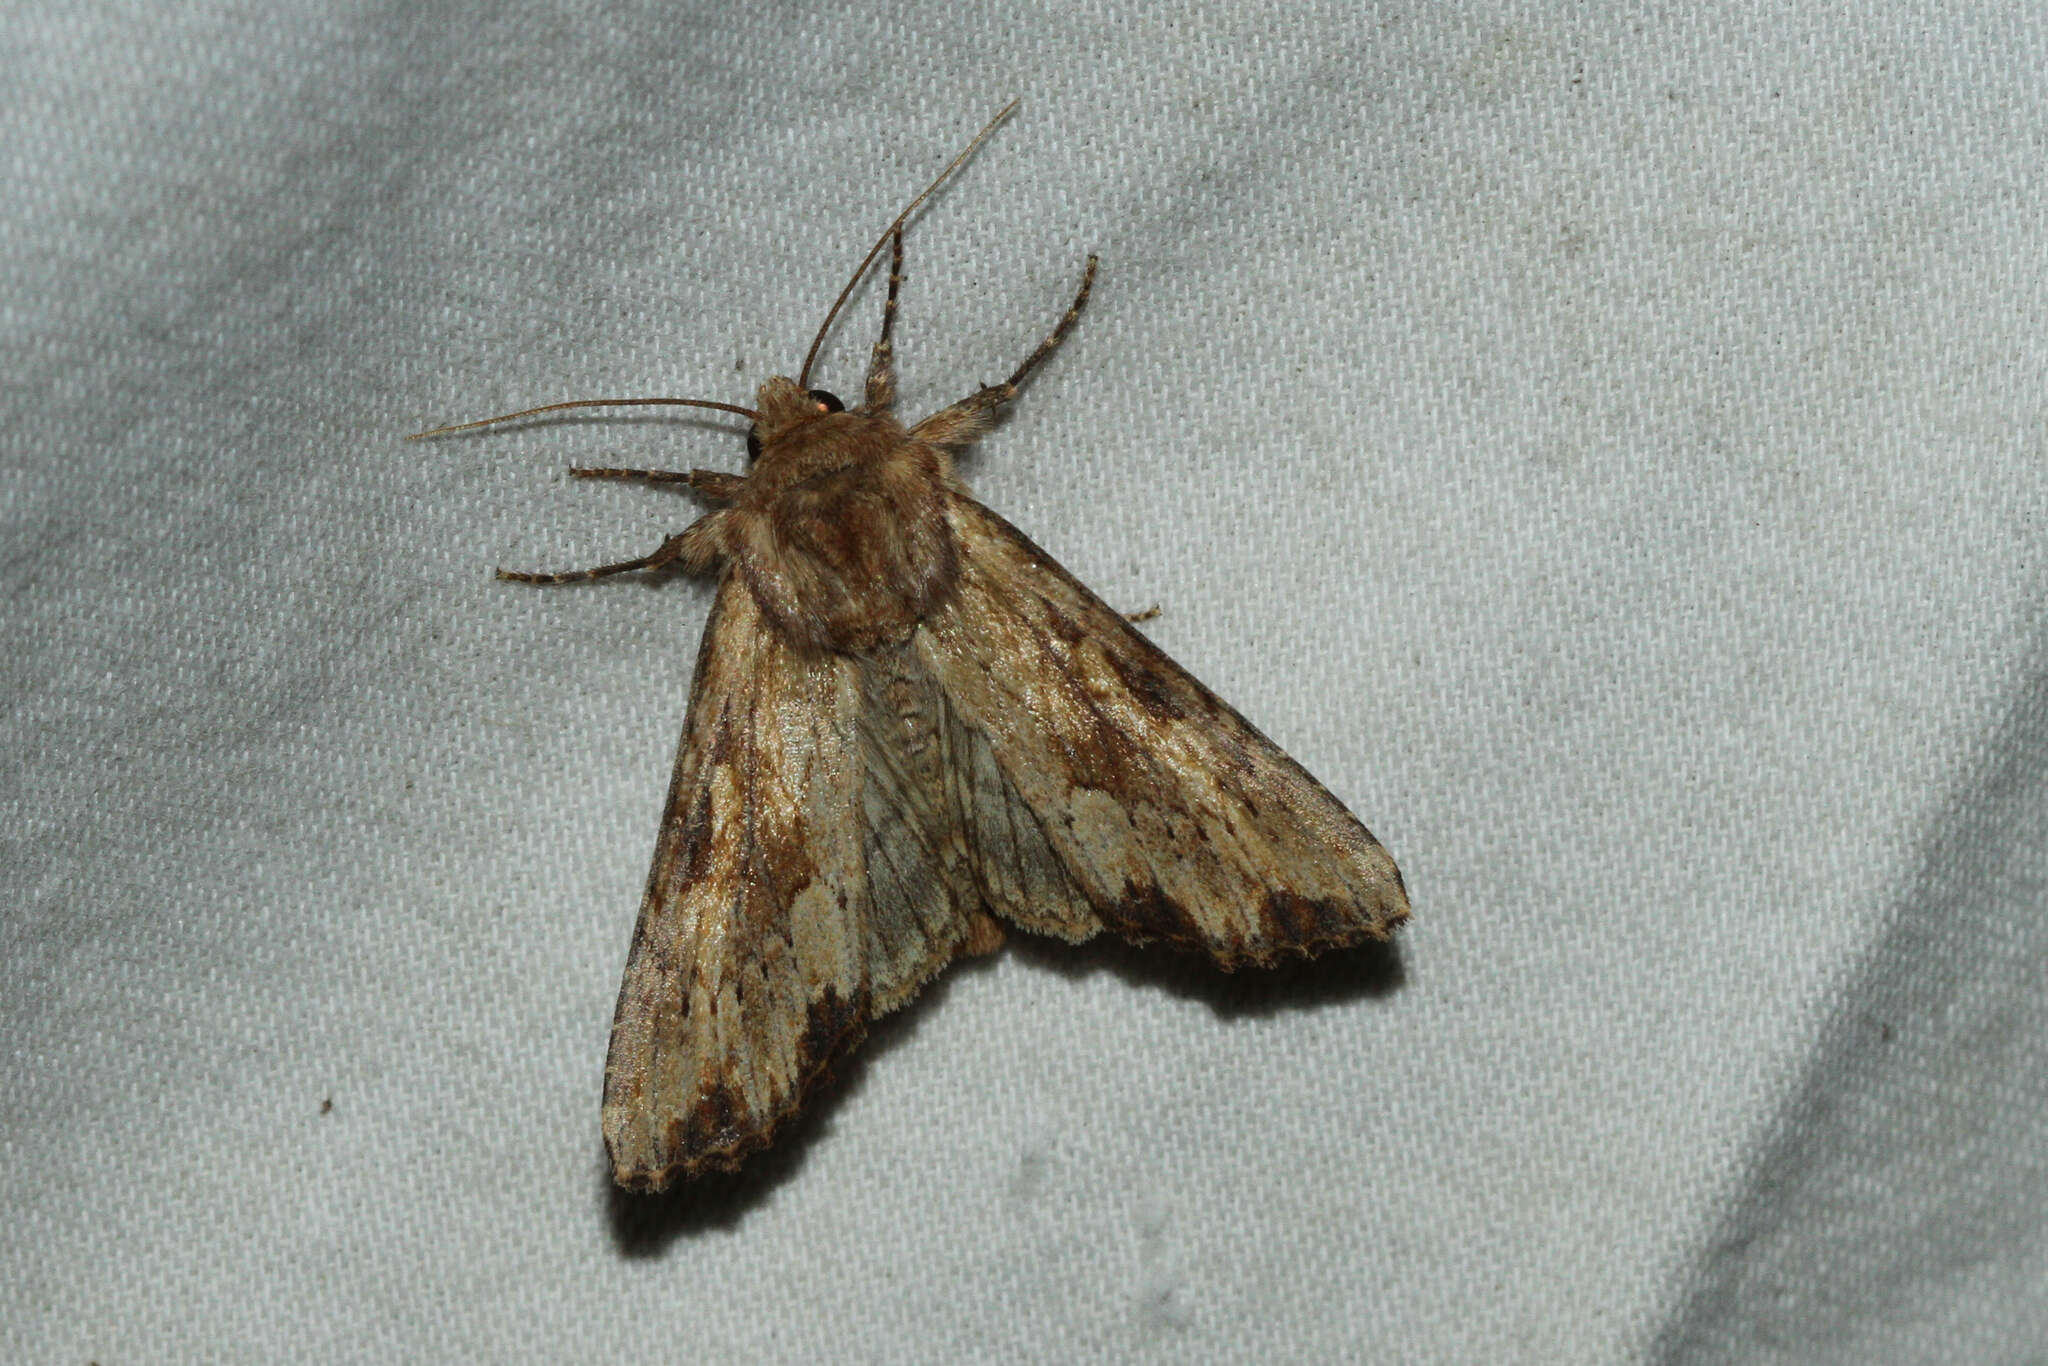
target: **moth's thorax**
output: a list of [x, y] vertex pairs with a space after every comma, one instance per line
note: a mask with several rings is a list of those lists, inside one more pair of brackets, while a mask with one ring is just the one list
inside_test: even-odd
[[943, 451], [912, 438], [888, 412], [824, 412], [789, 380], [775, 379], [761, 386], [756, 429], [761, 451], [734, 506], [726, 547], [770, 620], [791, 639], [807, 647], [857, 654], [902, 640], [952, 592], [957, 574], [957, 549], [946, 516], [946, 500], [953, 485], [949, 461]]

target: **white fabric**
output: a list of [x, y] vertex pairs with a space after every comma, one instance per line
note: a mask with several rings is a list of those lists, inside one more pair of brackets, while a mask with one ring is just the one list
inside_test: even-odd
[[[6, 15], [4, 276], [5, 1094], [0, 1358], [27, 1361], [802, 1361], [1982, 1362], [2033, 1359], [2048, 1341], [2048, 656], [2043, 31], [2036, 6], [1282, 5], [831, 8], [200, 4], [14, 4]], [[1402, 863], [1417, 911], [1396, 955], [1260, 982], [1153, 955], [1018, 942], [882, 1025], [844, 1081], [750, 1176], [650, 1206], [611, 1195], [596, 1133], [611, 1007], [709, 596], [692, 581], [540, 590], [493, 582], [489, 567], [568, 568], [647, 551], [694, 512], [669, 491], [567, 482], [567, 463], [742, 468], [735, 422], [668, 409], [556, 421], [413, 446], [405, 432], [552, 399], [665, 393], [746, 402], [763, 376], [792, 370], [844, 275], [898, 206], [1012, 94], [1024, 106], [913, 226], [900, 334], [905, 409], [927, 412], [1008, 371], [1060, 314], [1091, 249], [1102, 274], [1079, 330], [963, 470], [976, 491], [1146, 628], [1350, 802]], [[880, 311], [871, 287], [836, 331], [819, 378], [851, 397]]]

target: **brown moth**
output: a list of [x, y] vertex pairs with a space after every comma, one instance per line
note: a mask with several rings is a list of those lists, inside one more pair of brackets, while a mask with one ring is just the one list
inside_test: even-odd
[[[1102, 932], [1199, 952], [1227, 971], [1385, 938], [1410, 912], [1396, 865], [1363, 825], [1315, 779], [960, 483], [949, 453], [973, 442], [1073, 328], [1095, 277], [1092, 256], [1070, 310], [1010, 378], [906, 427], [895, 414], [893, 344], [905, 220], [1011, 111], [1006, 107], [888, 228], [832, 307], [796, 379], [768, 378], [750, 409], [703, 400], [584, 400], [505, 416], [626, 403], [677, 403], [735, 412], [752, 420], [748, 474], [574, 468], [575, 475], [682, 483], [717, 507], [646, 557], [569, 574], [498, 574], [543, 585], [674, 566], [718, 580], [652, 866], [621, 987], [606, 1069], [602, 1127], [617, 1183], [644, 1192], [739, 1161], [771, 1140], [879, 1016], [906, 1004], [949, 961], [998, 947], [1005, 923], [1077, 943]], [[893, 249], [887, 298], [860, 405], [852, 410], [806, 382], [827, 328], [885, 243]]]

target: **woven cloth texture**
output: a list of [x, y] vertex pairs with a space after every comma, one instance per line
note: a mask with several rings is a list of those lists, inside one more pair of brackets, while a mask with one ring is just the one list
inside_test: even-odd
[[[41, 1362], [777, 1361], [2020, 1362], [2048, 1344], [2048, 555], [2047, 33], [2036, 6], [1507, 4], [674, 6], [193, 2], [174, 6], [16, 3], [5, 14], [1, 221], [0, 1020], [0, 1358]], [[1007, 373], [1059, 316], [1091, 251], [1102, 269], [1079, 329], [960, 469], [975, 491], [1149, 632], [1356, 809], [1402, 864], [1416, 911], [1397, 948], [1261, 978], [1138, 950], [1030, 941], [950, 973], [876, 1033], [801, 1125], [740, 1177], [653, 1202], [613, 1194], [597, 1134], [605, 1039], [711, 592], [689, 578], [535, 590], [488, 571], [571, 568], [646, 553], [695, 512], [675, 491], [565, 479], [568, 464], [743, 469], [738, 423], [674, 409], [580, 415], [414, 445], [408, 431], [557, 399], [668, 394], [738, 402], [797, 364], [834, 293], [892, 214], [1013, 95], [1020, 110], [912, 223], [898, 341], [904, 410], [930, 412]], [[832, 335], [818, 377], [851, 397], [881, 310], [871, 280]]]

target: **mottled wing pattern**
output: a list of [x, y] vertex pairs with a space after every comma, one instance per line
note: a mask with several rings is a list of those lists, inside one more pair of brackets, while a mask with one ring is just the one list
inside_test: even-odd
[[617, 1180], [630, 1188], [659, 1191], [676, 1176], [734, 1167], [799, 1109], [807, 1092], [864, 1033], [871, 1008], [865, 938], [867, 906], [863, 842], [855, 822], [862, 805], [857, 715], [863, 703], [859, 668], [843, 656], [798, 653], [767, 625], [739, 575], [729, 573], [721, 583], [701, 648], [681, 748], [623, 981], [607, 1063], [603, 1125]]
[[953, 495], [947, 513], [961, 547], [962, 574], [953, 601], [926, 618], [913, 643], [945, 695], [962, 828], [974, 849], [982, 890], [992, 909], [1025, 928], [1081, 939], [1105, 927], [1135, 942], [1160, 940], [1205, 952], [1227, 969], [1383, 938], [1409, 914], [1405, 893], [1392, 859], [1356, 818], [1277, 746], [1174, 663], [1016, 529], [968, 497]]

